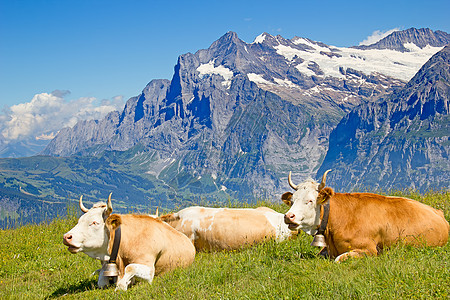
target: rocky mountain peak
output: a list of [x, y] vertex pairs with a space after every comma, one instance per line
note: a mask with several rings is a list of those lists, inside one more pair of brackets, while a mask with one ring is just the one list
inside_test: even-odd
[[370, 49], [389, 49], [398, 51], [403, 52], [409, 52], [413, 50], [414, 46], [421, 49], [427, 46], [436, 47], [442, 47], [450, 43], [450, 34], [440, 31], [433, 31], [428, 28], [415, 29], [417, 28], [408, 28], [410, 29], [399, 31], [395, 31], [386, 37], [374, 44], [366, 46], [358, 46], [354, 48], [356, 48], [365, 50]]

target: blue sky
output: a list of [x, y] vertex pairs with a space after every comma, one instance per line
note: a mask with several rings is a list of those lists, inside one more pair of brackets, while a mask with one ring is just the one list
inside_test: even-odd
[[125, 99], [138, 94], [150, 80], [158, 78], [171, 78], [178, 55], [205, 48], [228, 31], [235, 31], [242, 40], [249, 43], [258, 35], [264, 32], [289, 38], [296, 36], [306, 37], [335, 46], [347, 46], [356, 45], [377, 30], [384, 31], [395, 28], [403, 29], [428, 27], [434, 30], [450, 31], [450, 1], [317, 1], [313, 0], [303, 1], [141, 1], [98, 1], [0, 0], [0, 106], [30, 101], [35, 94], [57, 90], [67, 90], [72, 93], [65, 98], [94, 97], [100, 100], [122, 95]]
[[[54, 94], [59, 101], [68, 102], [89, 99], [91, 107], [107, 104], [114, 105], [140, 93], [147, 83], [153, 79], [162, 78], [171, 79], [178, 55], [206, 48], [228, 31], [235, 31], [242, 40], [250, 44], [259, 34], [264, 32], [289, 38], [299, 36], [337, 46], [355, 46], [377, 31], [384, 32], [395, 28], [400, 29], [429, 27], [434, 30], [442, 30], [450, 33], [450, 0], [408, 1], [332, 1], [301, 0], [293, 1], [234, 1], [197, 1], [87, 0], [68, 1], [60, 0], [0, 0], [0, 109], [6, 110], [20, 103], [30, 103], [38, 94], [51, 101], [49, 94], [56, 90], [61, 91]], [[3, 121], [7, 119], [3, 114]]]

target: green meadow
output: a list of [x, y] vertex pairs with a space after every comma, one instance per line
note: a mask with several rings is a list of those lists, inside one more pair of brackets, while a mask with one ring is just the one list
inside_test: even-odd
[[[25, 226], [15, 229], [0, 230], [0, 299], [50, 299], [54, 298], [73, 299], [450, 299], [450, 244], [436, 248], [414, 248], [400, 245], [392, 248], [378, 257], [369, 257], [349, 260], [339, 264], [317, 255], [318, 249], [310, 246], [312, 237], [302, 233], [295, 239], [279, 243], [271, 241], [237, 251], [228, 252], [198, 253], [192, 265], [155, 278], [151, 285], [141, 281], [124, 292], [116, 292], [114, 287], [99, 290], [96, 286], [97, 276], [93, 272], [100, 267], [100, 263], [83, 254], [70, 254], [62, 243], [62, 235], [77, 223], [76, 212], [71, 208], [67, 217], [56, 219], [49, 223]], [[404, 195], [443, 210], [446, 218], [450, 221], [450, 192], [432, 192], [424, 194], [397, 192], [390, 195]], [[261, 201], [258, 206], [265, 205], [284, 213], [288, 207]]]

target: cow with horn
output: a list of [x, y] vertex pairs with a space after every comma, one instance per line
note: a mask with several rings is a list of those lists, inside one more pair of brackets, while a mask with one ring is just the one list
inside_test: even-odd
[[187, 237], [162, 221], [148, 215], [118, 214], [112, 214], [111, 193], [106, 203], [100, 202], [95, 204], [91, 209], [87, 209], [83, 204], [81, 195], [79, 202], [80, 209], [85, 213], [78, 219], [78, 224], [63, 236], [63, 243], [68, 247], [68, 251], [74, 254], [82, 251], [89, 256], [101, 261], [103, 267], [100, 271], [98, 282], [99, 287], [103, 287], [109, 284], [110, 277], [114, 277], [114, 270], [117, 264], [117, 289], [125, 291], [135, 276], [151, 283], [155, 275], [162, 274], [178, 267], [184, 267], [189, 265], [194, 261], [195, 253], [195, 248]]
[[296, 192], [287, 192], [282, 195], [282, 201], [291, 207], [285, 215], [285, 222], [291, 230], [300, 229], [311, 235], [324, 234], [324, 244], [327, 248], [328, 254], [338, 262], [342, 261], [350, 257], [360, 257], [366, 255], [377, 255], [385, 248], [399, 242], [415, 246], [442, 246], [447, 243], [449, 231], [449, 224], [444, 217], [443, 212], [417, 201], [402, 197], [383, 196], [371, 193], [335, 193], [333, 189], [325, 186], [328, 170], [324, 174], [320, 183], [311, 180], [295, 185], [292, 181], [290, 172], [288, 178], [289, 184]]

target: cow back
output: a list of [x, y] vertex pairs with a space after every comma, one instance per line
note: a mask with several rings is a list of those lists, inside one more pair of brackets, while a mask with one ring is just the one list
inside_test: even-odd
[[227, 250], [238, 249], [271, 238], [277, 237], [280, 233], [282, 229], [277, 228], [277, 224], [283, 225], [285, 230], [289, 232], [283, 221], [283, 215], [278, 213], [271, 209], [263, 207], [255, 209], [249, 208], [210, 208], [197, 206], [184, 209], [176, 213], [163, 216], [161, 218], [175, 228], [186, 235], [194, 244], [196, 249], [205, 251], [216, 250]]
[[358, 248], [368, 248], [372, 254], [376, 254], [384, 248], [400, 241], [417, 246], [423, 245], [434, 246], [440, 246], [445, 245], [448, 239], [449, 224], [443, 216], [442, 212], [417, 201], [400, 197], [391, 197], [368, 193], [331, 193], [326, 201], [330, 201], [330, 212], [326, 236], [330, 254], [334, 257], [350, 250]]

